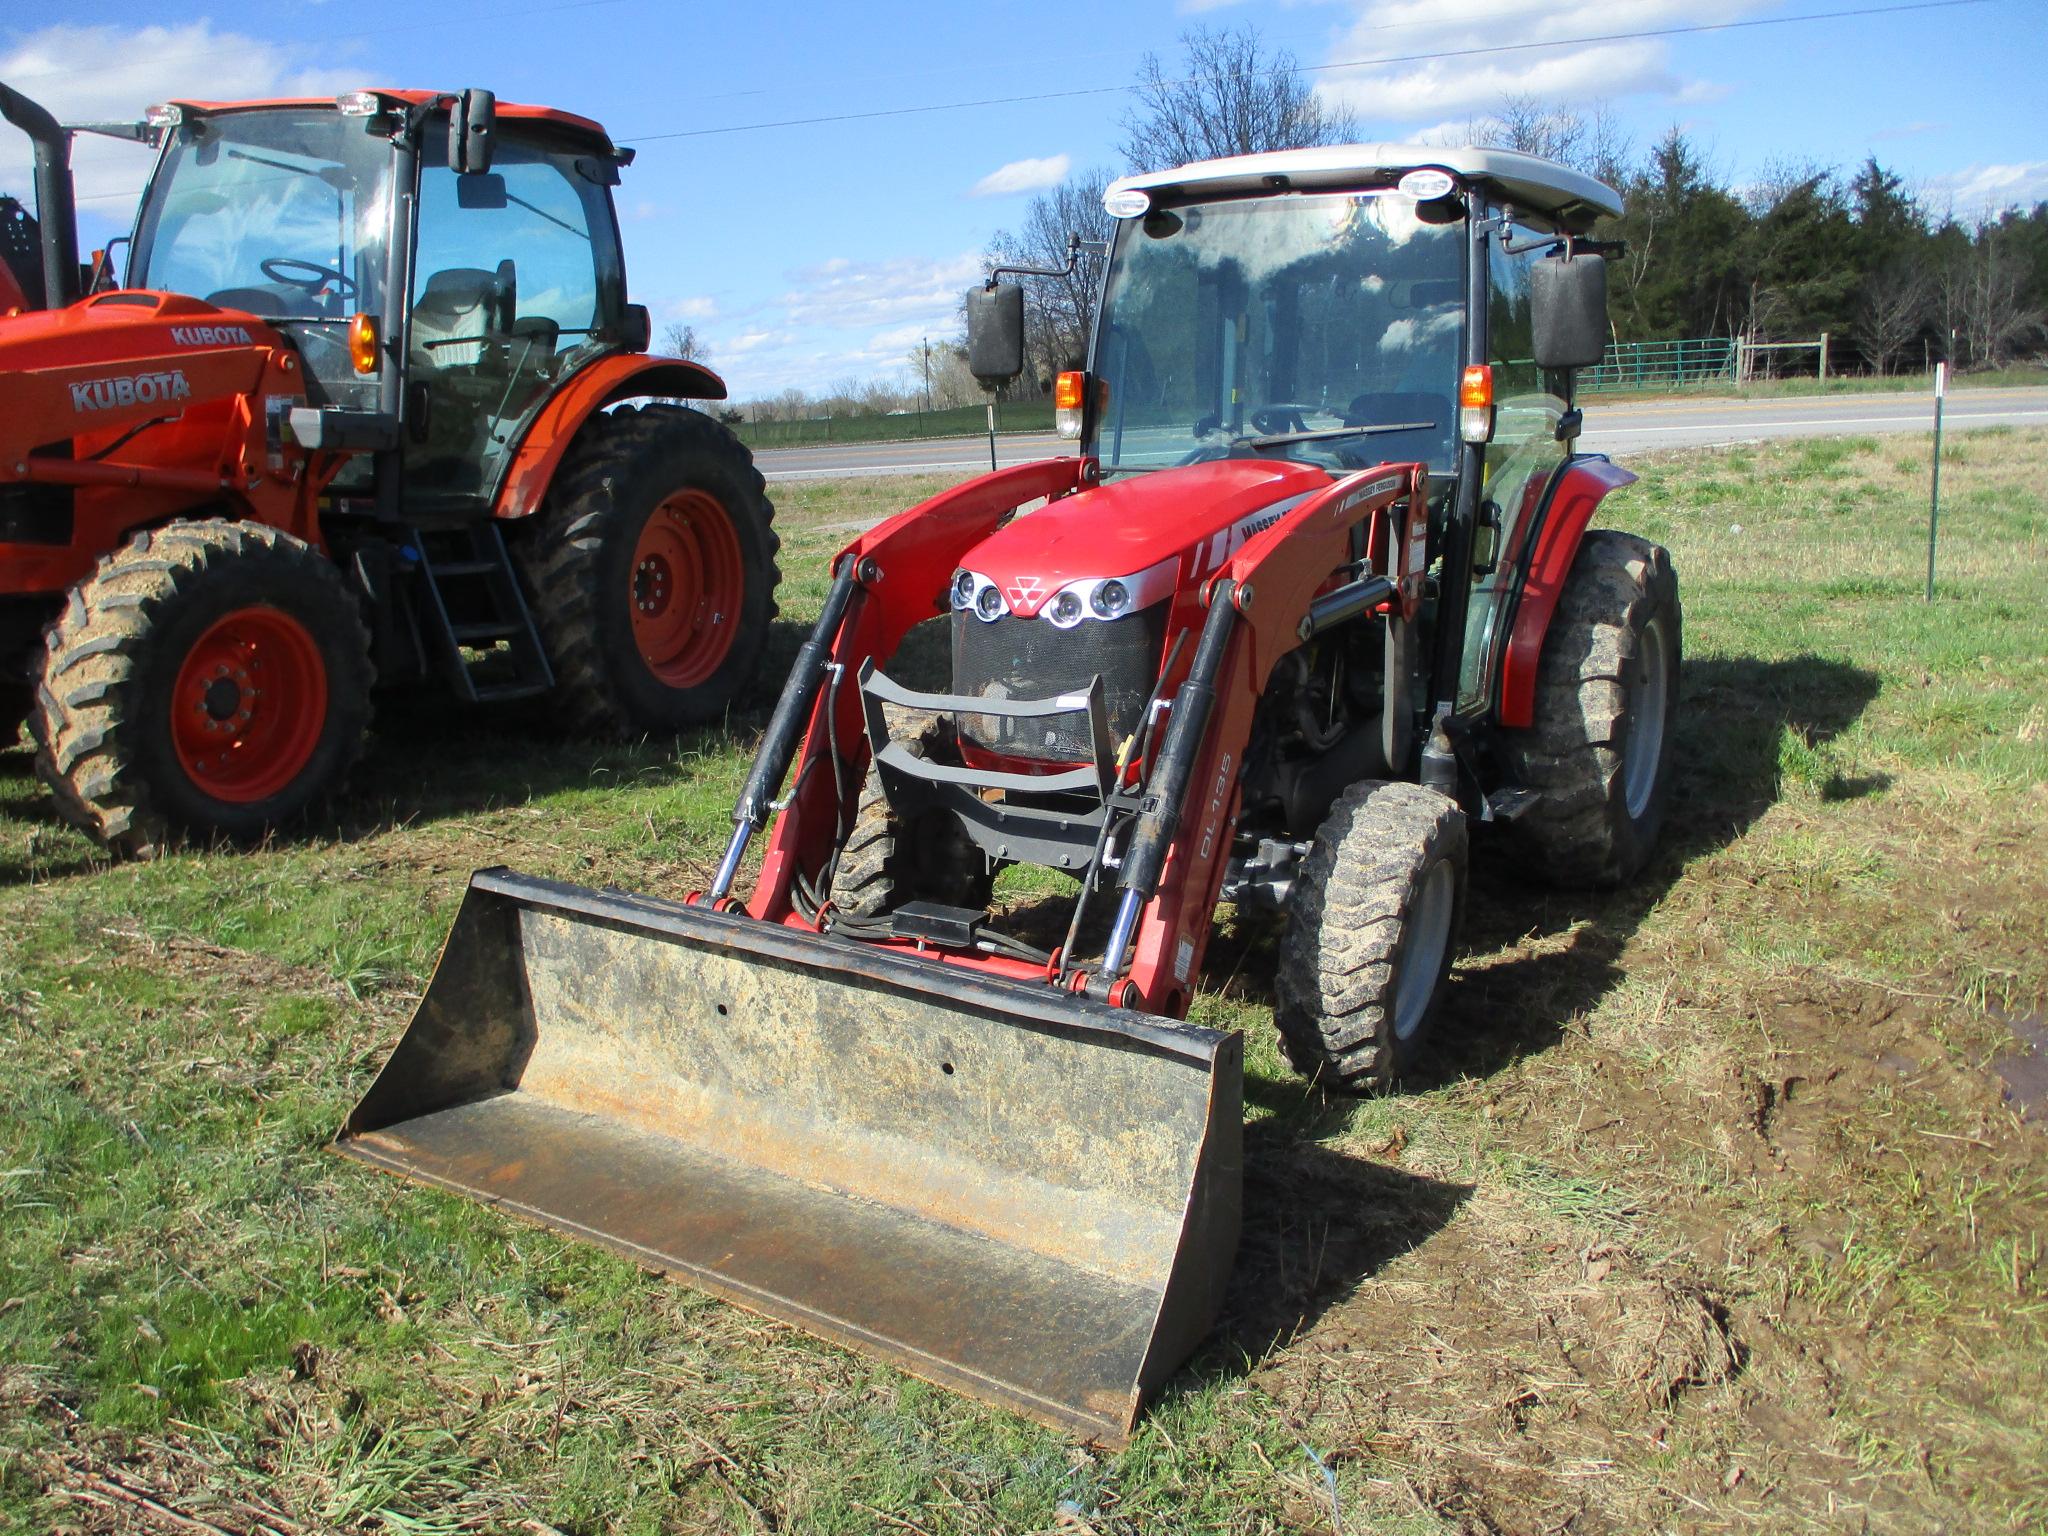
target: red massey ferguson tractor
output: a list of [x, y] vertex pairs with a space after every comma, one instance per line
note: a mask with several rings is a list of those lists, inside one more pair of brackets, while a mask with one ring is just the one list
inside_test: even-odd
[[[339, 1142], [352, 1155], [522, 1211], [942, 1381], [1090, 1436], [1114, 1440], [1209, 1327], [1224, 1292], [1240, 1216], [1241, 1051], [1237, 1036], [1185, 1023], [1221, 903], [1282, 916], [1272, 967], [1278, 1028], [1294, 1063], [1331, 1087], [1377, 1088], [1403, 1073], [1436, 1013], [1458, 937], [1472, 824], [1502, 823], [1498, 847], [1536, 878], [1597, 885], [1627, 879], [1650, 855], [1666, 805], [1681, 637], [1677, 582], [1664, 549], [1587, 523], [1628, 474], [1575, 448], [1574, 369], [1597, 362], [1607, 335], [1604, 257], [1585, 233], [1619, 198], [1562, 166], [1499, 151], [1369, 145], [1227, 159], [1117, 182], [1106, 196], [1115, 223], [1088, 370], [1059, 379], [1059, 416], [1081, 453], [967, 481], [853, 540], [761, 743], [711, 889], [683, 904], [493, 872], [477, 874], [415, 1021]], [[970, 357], [985, 378], [1021, 370], [1022, 295], [1008, 284], [970, 295]], [[921, 624], [950, 638], [950, 680], [913, 674]], [[777, 811], [750, 897], [735, 897], [746, 849]], [[991, 892], [1007, 865], [1041, 871]]]
[[611, 188], [630, 159], [594, 121], [553, 109], [497, 103], [488, 92], [361, 91], [325, 100], [168, 104], [128, 131], [159, 148], [119, 288], [104, 261], [82, 279], [75, 259], [68, 132], [37, 105], [0, 86], [0, 112], [36, 141], [40, 229], [17, 204], [0, 225], [0, 654], [9, 732], [27, 714], [44, 777], [68, 818], [118, 851], [143, 854], [175, 835], [257, 836], [333, 791], [362, 749], [374, 686], [436, 682], [468, 702], [551, 694], [559, 719], [598, 732], [664, 731], [716, 719], [753, 670], [774, 611], [776, 541], [763, 485], [744, 446], [710, 416], [659, 400], [723, 398], [723, 382], [694, 362], [648, 356], [649, 313], [628, 301]]

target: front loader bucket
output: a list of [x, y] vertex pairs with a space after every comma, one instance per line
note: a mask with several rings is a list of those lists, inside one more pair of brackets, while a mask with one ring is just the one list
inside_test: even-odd
[[474, 876], [432, 981], [396, 1050], [337, 1138], [344, 1154], [484, 1200], [688, 1279], [719, 1295], [1088, 1439], [1114, 1444], [1127, 1438], [1140, 1406], [1210, 1329], [1232, 1263], [1240, 1205], [1241, 1059], [1238, 1037], [1109, 1008], [1050, 989], [714, 911], [485, 870]]

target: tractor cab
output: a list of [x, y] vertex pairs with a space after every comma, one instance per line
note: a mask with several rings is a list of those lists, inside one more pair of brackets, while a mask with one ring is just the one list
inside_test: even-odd
[[292, 339], [304, 362], [310, 405], [333, 415], [308, 422], [323, 437], [387, 450], [343, 473], [337, 491], [366, 490], [374, 477], [393, 483], [410, 519], [468, 515], [498, 487], [531, 412], [587, 359], [645, 335], [628, 314], [620, 242], [609, 191], [625, 159], [596, 124], [560, 111], [497, 104], [480, 91], [449, 99], [428, 93], [354, 92], [333, 100], [224, 105], [182, 102], [153, 110], [163, 149], [139, 211], [127, 285], [188, 295], [259, 318]]

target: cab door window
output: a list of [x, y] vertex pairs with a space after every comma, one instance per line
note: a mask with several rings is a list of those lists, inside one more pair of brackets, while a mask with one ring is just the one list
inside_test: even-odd
[[604, 187], [579, 169], [577, 155], [508, 137], [501, 128], [490, 172], [463, 176], [447, 169], [432, 137], [423, 149], [408, 351], [411, 389], [406, 478], [408, 502], [475, 498], [494, 489], [525, 418], [617, 319], [623, 288], [616, 236]]
[[1542, 495], [1567, 451], [1555, 434], [1567, 407], [1563, 378], [1535, 367], [1528, 270], [1550, 247], [1550, 231], [1510, 223], [1505, 236], [1489, 236], [1488, 359], [1494, 372], [1495, 433], [1486, 448], [1465, 656], [1461, 675], [1460, 710], [1477, 711], [1489, 695]]

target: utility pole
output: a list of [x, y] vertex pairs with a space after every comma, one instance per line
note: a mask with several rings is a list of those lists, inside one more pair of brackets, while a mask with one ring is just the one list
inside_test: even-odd
[[930, 358], [929, 340], [926, 336], [922, 341], [924, 388], [919, 428], [921, 435], [924, 429], [923, 416], [931, 411]]

